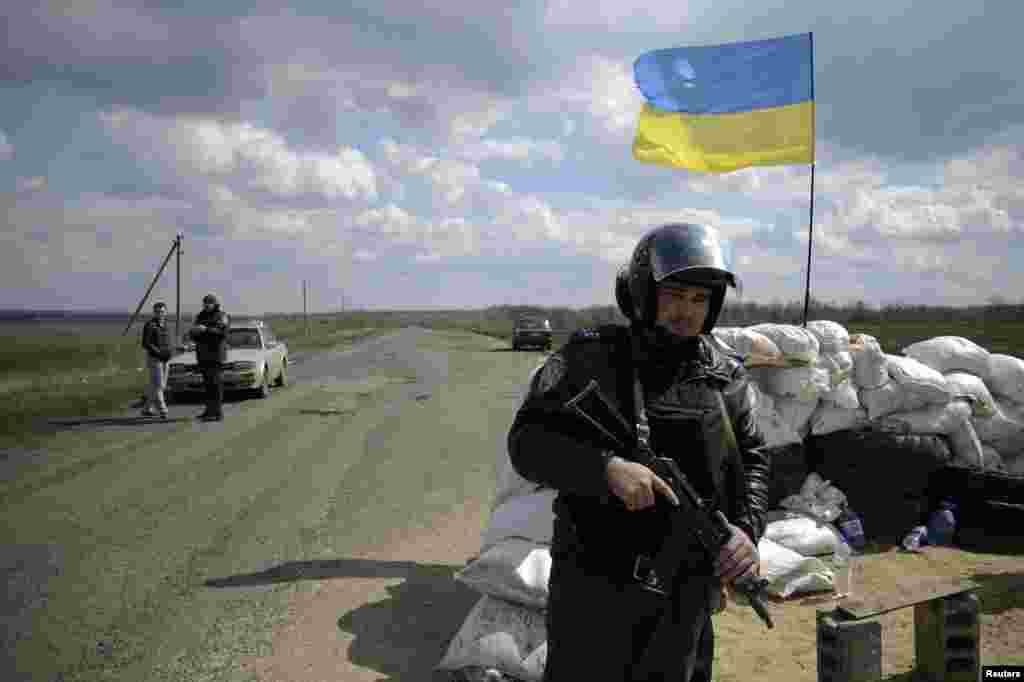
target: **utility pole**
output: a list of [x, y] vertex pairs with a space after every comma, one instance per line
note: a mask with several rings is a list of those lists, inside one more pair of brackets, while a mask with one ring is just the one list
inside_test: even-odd
[[145, 304], [152, 290], [156, 284], [174, 253], [181, 243], [176, 239], [161, 265], [156, 275], [153, 279], [141, 300], [136, 310], [131, 317], [125, 329], [122, 333], [122, 336], [128, 332], [142, 308]]

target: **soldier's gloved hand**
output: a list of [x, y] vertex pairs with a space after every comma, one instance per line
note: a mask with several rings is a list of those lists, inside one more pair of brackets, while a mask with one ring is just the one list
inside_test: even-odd
[[674, 505], [678, 505], [679, 501], [671, 487], [661, 478], [645, 465], [615, 456], [608, 461], [606, 475], [610, 489], [624, 504], [631, 511], [646, 509], [655, 504], [655, 493], [663, 495]]
[[728, 542], [720, 551], [715, 564], [715, 574], [721, 577], [723, 582], [731, 583], [740, 577], [749, 574], [758, 575], [760, 570], [759, 561], [759, 556], [756, 546], [743, 530], [734, 525], [730, 524], [732, 535]]

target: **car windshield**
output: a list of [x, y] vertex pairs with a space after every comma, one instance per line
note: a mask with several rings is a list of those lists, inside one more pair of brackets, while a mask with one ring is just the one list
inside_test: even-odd
[[546, 321], [542, 320], [535, 320], [527, 319], [520, 321], [520, 327], [524, 329], [533, 329], [538, 330], [546, 328]]
[[255, 330], [243, 329], [229, 330], [227, 342], [230, 347], [235, 348], [239, 348], [260, 349], [260, 345], [259, 332]]

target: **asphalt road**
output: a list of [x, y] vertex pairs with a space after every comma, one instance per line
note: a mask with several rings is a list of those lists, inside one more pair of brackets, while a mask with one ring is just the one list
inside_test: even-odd
[[290, 384], [267, 399], [232, 400], [221, 423], [196, 422], [201, 403], [172, 405], [170, 421], [141, 420], [131, 408], [106, 418], [56, 420], [52, 444], [43, 451], [9, 454], [0, 464], [0, 569], [8, 586], [0, 610], [4, 633], [0, 680], [25, 680], [426, 680], [477, 596], [451, 579], [476, 549], [494, 492], [494, 469], [522, 383], [541, 354], [507, 352], [507, 345], [481, 336], [410, 328], [360, 343], [350, 350], [309, 356], [290, 368]]

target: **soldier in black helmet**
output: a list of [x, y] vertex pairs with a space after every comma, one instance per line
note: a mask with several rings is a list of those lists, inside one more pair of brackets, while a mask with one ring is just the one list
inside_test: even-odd
[[203, 310], [196, 316], [190, 335], [196, 345], [197, 363], [202, 373], [206, 395], [206, 408], [198, 418], [205, 421], [223, 421], [223, 382], [222, 378], [223, 364], [227, 359], [227, 334], [230, 324], [229, 316], [221, 309], [217, 296], [208, 293], [203, 299]]
[[[711, 336], [728, 287], [740, 288], [715, 231], [699, 225], [667, 224], [650, 231], [639, 241], [629, 265], [618, 274], [615, 299], [631, 325], [611, 325], [578, 332], [535, 373], [527, 399], [517, 413], [508, 438], [511, 462], [526, 479], [557, 490], [547, 613], [548, 655], [544, 679], [548, 682], [583, 680], [691, 682], [711, 680], [713, 653], [712, 613], [723, 607], [725, 585], [760, 570], [756, 546], [763, 532], [770, 462], [753, 411], [755, 399], [741, 362]], [[637, 608], [638, 557], [654, 555], [667, 535], [674, 494], [668, 484], [627, 452], [610, 451], [589, 427], [558, 408], [594, 379], [626, 418], [648, 424], [650, 444], [659, 455], [673, 458], [702, 498], [724, 512], [733, 530], [730, 541], [717, 557], [710, 557], [695, 539], [686, 546], [683, 563], [662, 607]], [[740, 450], [724, 447], [723, 404]]]

